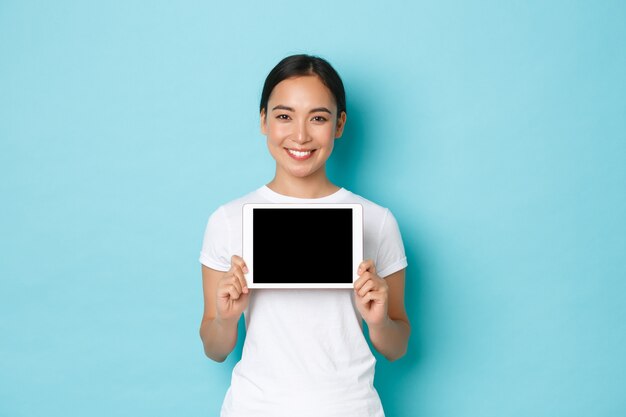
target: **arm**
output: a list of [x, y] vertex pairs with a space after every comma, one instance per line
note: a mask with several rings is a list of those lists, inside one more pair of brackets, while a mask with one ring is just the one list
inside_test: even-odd
[[373, 261], [367, 260], [362, 263], [359, 269], [360, 278], [355, 282], [355, 298], [357, 302], [357, 307], [368, 325], [370, 339], [376, 350], [391, 361], [399, 359], [406, 353], [410, 334], [410, 325], [404, 304], [405, 269], [395, 272], [384, 279], [379, 277], [376, 273]]
[[233, 256], [231, 260], [231, 267], [229, 271], [225, 272], [215, 270], [202, 265], [202, 271], [204, 302], [204, 311], [200, 329], [200, 336], [203, 343], [205, 353], [209, 358], [222, 363], [234, 348], [237, 341], [237, 328], [239, 319], [242, 313], [248, 305], [249, 293], [244, 276], [244, 271], [248, 272], [241, 257]]

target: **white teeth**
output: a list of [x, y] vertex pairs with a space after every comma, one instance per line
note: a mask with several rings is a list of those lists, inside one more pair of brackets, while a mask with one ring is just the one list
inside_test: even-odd
[[297, 157], [303, 157], [308, 155], [311, 154], [311, 151], [298, 151], [296, 150], [288, 149], [288, 152], [293, 155]]

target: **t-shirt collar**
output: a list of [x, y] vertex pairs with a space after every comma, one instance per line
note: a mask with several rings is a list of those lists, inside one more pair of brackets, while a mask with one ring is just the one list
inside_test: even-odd
[[259, 193], [271, 202], [274, 203], [301, 203], [299, 204], [307, 203], [339, 203], [350, 193], [345, 188], [341, 188], [332, 194], [318, 198], [301, 198], [288, 196], [275, 192], [265, 185], [258, 189]]

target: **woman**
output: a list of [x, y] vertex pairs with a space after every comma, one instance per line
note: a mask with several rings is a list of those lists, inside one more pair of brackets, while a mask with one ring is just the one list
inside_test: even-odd
[[[231, 385], [222, 406], [222, 416], [384, 416], [383, 409], [373, 384], [375, 360], [363, 334], [362, 319], [366, 322], [373, 347], [390, 360], [397, 360], [406, 352], [410, 328], [404, 305], [404, 289], [406, 258], [397, 223], [390, 211], [331, 183], [326, 173], [326, 162], [332, 153], [334, 141], [341, 137], [346, 121], [346, 105], [344, 88], [340, 77], [328, 62], [320, 58], [306, 55], [295, 55], [283, 59], [269, 74], [265, 82], [260, 103], [260, 127], [276, 165], [275, 177], [268, 184], [247, 195], [222, 206], [211, 215], [206, 229], [201, 256], [205, 308], [200, 330], [206, 356], [222, 362], [236, 345], [238, 320], [245, 311], [246, 331], [242, 357], [233, 370]], [[353, 290], [281, 289], [247, 289], [245, 275], [247, 271], [245, 260], [241, 258], [241, 207], [247, 203], [360, 203], [363, 207], [364, 235], [364, 255]], [[276, 261], [288, 256], [302, 256], [304, 268], [307, 262], [324, 262], [314, 254], [276, 253]]]

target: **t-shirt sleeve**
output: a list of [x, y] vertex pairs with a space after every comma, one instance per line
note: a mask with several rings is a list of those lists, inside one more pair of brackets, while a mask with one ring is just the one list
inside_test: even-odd
[[378, 275], [383, 278], [391, 274], [407, 267], [407, 261], [400, 231], [396, 220], [392, 213], [387, 209], [384, 216], [379, 236], [379, 245], [376, 257], [376, 267]]
[[209, 218], [206, 228], [199, 260], [201, 264], [213, 269], [220, 271], [228, 271], [230, 268], [230, 227], [223, 207], [219, 207]]

